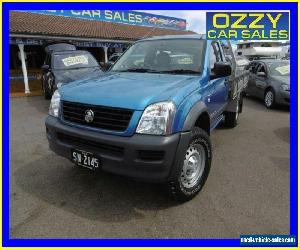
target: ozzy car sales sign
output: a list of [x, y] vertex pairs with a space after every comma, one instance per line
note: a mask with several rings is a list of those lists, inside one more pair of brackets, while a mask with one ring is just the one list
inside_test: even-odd
[[206, 12], [206, 33], [208, 39], [218, 39], [243, 40], [289, 40], [289, 12]]

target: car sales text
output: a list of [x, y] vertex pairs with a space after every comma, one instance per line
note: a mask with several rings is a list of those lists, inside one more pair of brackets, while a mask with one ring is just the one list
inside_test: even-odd
[[253, 40], [268, 39], [280, 40], [289, 38], [288, 21], [285, 15], [289, 13], [269, 12], [271, 13], [256, 13], [252, 12], [248, 13], [239, 13], [235, 12], [231, 13], [214, 13], [210, 12], [207, 16], [207, 39], [230, 39], [234, 40], [241, 39]]

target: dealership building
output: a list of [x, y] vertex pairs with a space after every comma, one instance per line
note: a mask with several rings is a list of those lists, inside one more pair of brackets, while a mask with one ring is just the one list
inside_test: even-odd
[[183, 19], [133, 11], [88, 10], [57, 10], [45, 11], [40, 10], [38, 11], [10, 11], [10, 93], [17, 93], [24, 92], [28, 94], [34, 92], [40, 93], [42, 75], [41, 66], [43, 65], [45, 57], [45, 46], [49, 44], [62, 42], [73, 44], [79, 49], [87, 50], [92, 53], [98, 62], [107, 62], [110, 55], [116, 52], [122, 52], [135, 41], [147, 37], [165, 35], [177, 35], [195, 33], [186, 30], [186, 21]]

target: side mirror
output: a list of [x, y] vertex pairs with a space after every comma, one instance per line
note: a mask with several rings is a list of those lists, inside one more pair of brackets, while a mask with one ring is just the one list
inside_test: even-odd
[[230, 76], [232, 72], [231, 66], [230, 63], [226, 62], [216, 62], [212, 71], [210, 78], [213, 79], [224, 77]]
[[44, 64], [42, 67], [43, 72], [44, 71], [48, 71], [49, 69], [49, 65]]
[[257, 76], [264, 77], [266, 77], [266, 73], [264, 72], [257, 72]]

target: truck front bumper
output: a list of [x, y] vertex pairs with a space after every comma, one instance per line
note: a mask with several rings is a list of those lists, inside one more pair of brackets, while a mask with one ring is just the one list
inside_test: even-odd
[[45, 123], [46, 127], [47, 138], [49, 142], [49, 147], [57, 154], [71, 160], [71, 153], [72, 149], [78, 149], [93, 153], [101, 159], [101, 169], [105, 171], [130, 177], [146, 181], [163, 182], [176, 178], [180, 172], [186, 150], [188, 146], [190, 138], [190, 132], [177, 133], [169, 136], [144, 135], [136, 134], [131, 137], [126, 137], [104, 134], [67, 125], [62, 124], [56, 117], [48, 116]]

